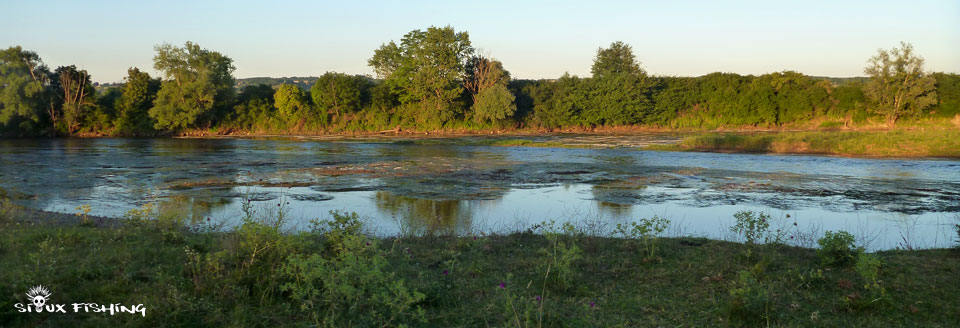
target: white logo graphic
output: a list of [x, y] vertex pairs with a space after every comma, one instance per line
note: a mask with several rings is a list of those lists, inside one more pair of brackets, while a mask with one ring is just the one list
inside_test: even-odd
[[[38, 285], [29, 289], [26, 293], [28, 303], [16, 303], [14, 305], [20, 313], [31, 312], [40, 313], [44, 312], [51, 313], [68, 313], [67, 309], [67, 304], [54, 304], [49, 302], [52, 292], [42, 285]], [[142, 304], [127, 306], [120, 304], [76, 303], [72, 303], [70, 309], [75, 313], [102, 313], [112, 315], [118, 313], [141, 314], [144, 318], [146, 310]]]
[[29, 300], [36, 308], [37, 313], [42, 311], [46, 302], [52, 294], [49, 290], [41, 285], [39, 285], [30, 289], [26, 294]]

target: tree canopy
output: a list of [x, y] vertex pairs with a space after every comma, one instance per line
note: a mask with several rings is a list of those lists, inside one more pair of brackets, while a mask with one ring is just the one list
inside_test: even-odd
[[901, 42], [900, 48], [893, 48], [889, 50], [879, 49], [876, 55], [870, 59], [864, 71], [871, 78], [864, 88], [866, 95], [874, 102], [873, 111], [886, 117], [888, 122], [892, 124], [903, 116], [916, 114], [936, 103], [937, 99], [935, 87], [936, 80], [924, 72], [923, 67], [924, 59], [915, 54], [911, 44]]
[[230, 58], [217, 52], [203, 49], [198, 45], [188, 41], [181, 48], [166, 43], [155, 47], [154, 68], [161, 72], [164, 78], [153, 107], [149, 111], [150, 117], [156, 120], [155, 128], [160, 129], [175, 130], [198, 127], [202, 123], [210, 125], [212, 118], [213, 109], [218, 106], [225, 106], [232, 101], [234, 94], [234, 79], [232, 74], [235, 69]]

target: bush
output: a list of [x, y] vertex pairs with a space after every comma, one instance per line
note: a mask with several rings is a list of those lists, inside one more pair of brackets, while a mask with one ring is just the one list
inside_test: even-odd
[[577, 274], [573, 263], [580, 260], [583, 252], [575, 243], [572, 237], [576, 232], [575, 227], [569, 223], [564, 223], [561, 229], [555, 228], [555, 221], [541, 223], [545, 229], [543, 233], [548, 242], [548, 247], [542, 248], [538, 251], [545, 256], [546, 262], [542, 263], [540, 269], [546, 272], [547, 279], [552, 275], [553, 281], [559, 289], [565, 289], [570, 286], [575, 279]]
[[734, 214], [737, 223], [731, 228], [731, 231], [740, 235], [745, 239], [747, 244], [753, 245], [762, 239], [765, 243], [769, 238], [770, 215], [763, 213], [755, 213], [752, 211], [741, 211]]
[[280, 271], [290, 281], [282, 285], [281, 289], [290, 293], [290, 297], [299, 303], [301, 310], [309, 313], [318, 326], [338, 326], [342, 325], [369, 326], [393, 326], [403, 322], [424, 321], [425, 311], [415, 306], [425, 298], [424, 294], [406, 287], [404, 281], [387, 270], [388, 263], [384, 256], [379, 253], [376, 242], [359, 233], [354, 224], [357, 215], [335, 215], [335, 220], [330, 226], [348, 227], [345, 229], [335, 229], [331, 233], [336, 234], [338, 250], [329, 259], [317, 254], [289, 258]]
[[670, 220], [656, 216], [652, 218], [642, 218], [637, 222], [631, 222], [629, 228], [625, 225], [617, 224], [615, 232], [627, 238], [638, 240], [642, 242], [644, 254], [646, 259], [653, 259], [657, 249], [657, 244], [659, 237], [666, 229], [670, 225]]
[[729, 291], [731, 298], [728, 305], [730, 314], [741, 319], [768, 319], [771, 302], [767, 288], [764, 283], [760, 280], [759, 275], [751, 271], [744, 270], [737, 272], [737, 277]]
[[858, 255], [863, 252], [863, 248], [855, 246], [855, 239], [853, 235], [845, 231], [839, 231], [835, 233], [831, 231], [826, 231], [824, 237], [818, 240], [820, 248], [817, 252], [823, 264], [831, 266], [839, 266], [848, 264], [856, 260]]

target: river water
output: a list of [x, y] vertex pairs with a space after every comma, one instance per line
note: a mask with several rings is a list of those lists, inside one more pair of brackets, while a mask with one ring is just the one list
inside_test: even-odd
[[251, 138], [193, 139], [54, 139], [0, 140], [0, 194], [22, 205], [50, 211], [76, 213], [79, 205], [90, 205], [91, 215], [118, 217], [150, 203], [161, 212], [231, 225], [242, 216], [241, 206], [246, 199], [260, 215], [281, 209], [287, 214], [289, 229], [306, 229], [309, 219], [328, 218], [331, 210], [358, 212], [378, 234], [507, 232], [524, 229], [542, 221], [571, 222], [594, 233], [608, 232], [616, 224], [656, 216], [672, 220], [667, 235], [737, 240], [729, 231], [735, 212], [747, 210], [769, 214], [787, 242], [810, 247], [825, 230], [849, 230], [869, 249], [950, 247], [957, 235], [952, 227], [960, 215], [960, 161], [933, 159], [871, 159], [813, 156], [638, 151], [634, 146], [676, 140], [672, 135], [582, 136], [554, 136], [521, 137], [570, 144], [614, 144], [622, 147], [597, 149], [569, 148], [503, 147], [476, 145], [476, 137], [445, 139], [373, 139]]

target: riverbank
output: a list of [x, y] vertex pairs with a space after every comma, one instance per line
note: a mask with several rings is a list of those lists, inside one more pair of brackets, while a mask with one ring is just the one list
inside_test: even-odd
[[[88, 223], [82, 216], [47, 221], [47, 214], [6, 204], [0, 208], [0, 264], [0, 320], [6, 326], [99, 326], [120, 324], [130, 326], [310, 326], [475, 326], [829, 326], [901, 326], [950, 327], [960, 313], [960, 286], [954, 283], [960, 268], [960, 253], [955, 249], [876, 252], [865, 261], [826, 264], [815, 250], [777, 245], [752, 245], [697, 238], [646, 238], [635, 233], [626, 238], [593, 237], [576, 227], [534, 226], [524, 233], [455, 237], [421, 236], [379, 239], [363, 236], [363, 224], [353, 215], [336, 215], [331, 222], [319, 222], [311, 232], [284, 233], [275, 218], [250, 218], [237, 229], [224, 230], [209, 222], [184, 228], [176, 218], [150, 217], [149, 211], [131, 213], [121, 224], [106, 227]], [[76, 302], [143, 304], [147, 316], [97, 313], [18, 313], [14, 304], [26, 302], [22, 293], [40, 283], [54, 292], [47, 304], [68, 304]]]
[[855, 157], [901, 157], [918, 158], [923, 157], [960, 158], [960, 129], [898, 129], [887, 131], [796, 131], [772, 133], [711, 133], [684, 137], [680, 142], [672, 145], [655, 145], [644, 148], [648, 150], [756, 153], [836, 155]]

